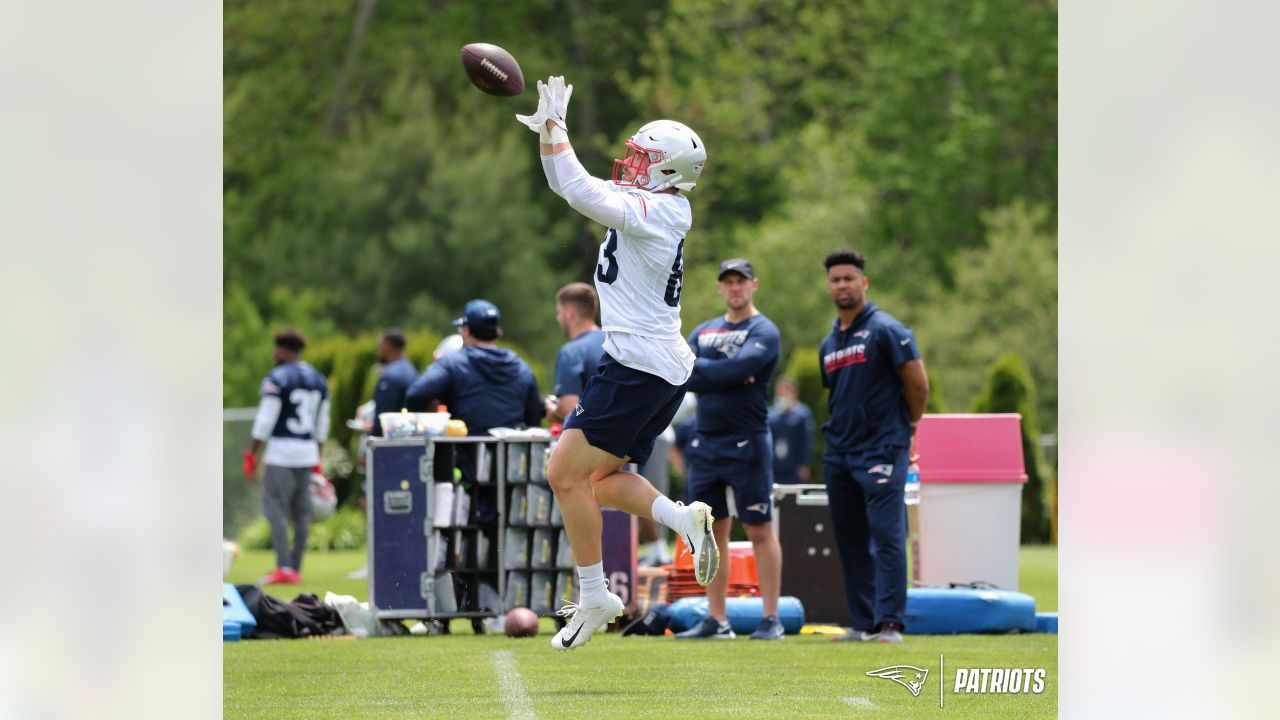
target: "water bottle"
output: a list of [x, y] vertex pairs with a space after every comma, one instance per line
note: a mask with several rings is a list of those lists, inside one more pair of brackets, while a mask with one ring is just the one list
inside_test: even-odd
[[906, 505], [918, 505], [920, 496], [919, 467], [917, 463], [913, 462], [908, 466], [904, 491], [905, 501]]
[[917, 463], [911, 462], [908, 468], [904, 490], [904, 497], [906, 509], [908, 530], [907, 535], [909, 576], [913, 584], [919, 586], [922, 582], [921, 564], [919, 507], [920, 499], [920, 484], [919, 467]]

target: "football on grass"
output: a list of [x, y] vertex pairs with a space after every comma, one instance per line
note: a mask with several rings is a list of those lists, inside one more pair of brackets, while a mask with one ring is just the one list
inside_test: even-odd
[[524, 82], [521, 69], [512, 55], [502, 48], [488, 43], [473, 43], [464, 46], [461, 50], [461, 59], [467, 76], [476, 87], [488, 94], [507, 97], [521, 95], [524, 91]]
[[532, 637], [538, 635], [539, 623], [539, 618], [533, 611], [527, 608], [520, 607], [513, 609], [507, 613], [504, 625], [505, 634], [509, 637]]

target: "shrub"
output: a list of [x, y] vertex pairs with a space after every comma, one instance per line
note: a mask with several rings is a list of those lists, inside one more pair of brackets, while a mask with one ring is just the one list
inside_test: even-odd
[[1021, 430], [1025, 469], [1028, 479], [1022, 495], [1021, 536], [1022, 543], [1044, 543], [1050, 540], [1045, 478], [1049, 475], [1038, 444], [1040, 432], [1035, 410], [1035, 393], [1030, 374], [1020, 355], [1010, 352], [999, 357], [990, 367], [984, 389], [973, 404], [972, 411], [978, 413], [1019, 413], [1021, 417]]
[[[308, 539], [308, 551], [319, 551], [357, 549], [363, 547], [366, 542], [366, 520], [364, 514], [357, 507], [347, 506], [340, 506], [331, 517], [323, 522], [311, 524]], [[242, 530], [236, 542], [244, 549], [271, 550], [270, 526], [265, 517], [259, 516]]]

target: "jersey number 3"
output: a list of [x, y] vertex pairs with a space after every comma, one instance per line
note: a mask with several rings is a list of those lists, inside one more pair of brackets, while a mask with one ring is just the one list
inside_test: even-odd
[[[616, 229], [610, 228], [601, 249], [603, 264], [598, 263], [596, 269], [596, 278], [600, 283], [611, 284], [615, 282], [619, 273], [619, 265], [615, 254], [618, 244], [618, 235]], [[683, 251], [684, 239], [682, 238], [677, 247], [677, 252], [667, 282], [664, 298], [667, 305], [674, 308], [679, 306], [683, 283]]]
[[606, 284], [611, 284], [616, 281], [619, 271], [619, 265], [615, 253], [618, 245], [617, 232], [614, 228], [609, 228], [602, 249], [602, 255], [605, 265], [597, 264], [596, 280]]
[[321, 393], [316, 390], [307, 390], [298, 388], [292, 391], [289, 396], [289, 400], [296, 408], [297, 417], [286, 419], [286, 427], [289, 432], [299, 435], [311, 435], [314, 429], [317, 413], [321, 400]]

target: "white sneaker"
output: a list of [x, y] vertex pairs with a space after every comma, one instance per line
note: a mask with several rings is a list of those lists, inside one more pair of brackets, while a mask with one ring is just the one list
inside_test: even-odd
[[606, 592], [606, 598], [603, 605], [584, 606], [571, 602], [556, 612], [560, 616], [569, 618], [568, 622], [551, 640], [552, 648], [563, 651], [570, 650], [585, 644], [592, 636], [594, 632], [622, 614], [625, 606], [619, 596], [610, 592]]
[[712, 528], [714, 520], [711, 509], [708, 505], [702, 502], [695, 502], [686, 507], [684, 526], [680, 532], [694, 559], [695, 577], [700, 586], [705, 587], [714, 579], [718, 570], [720, 555], [718, 547], [715, 541]]

